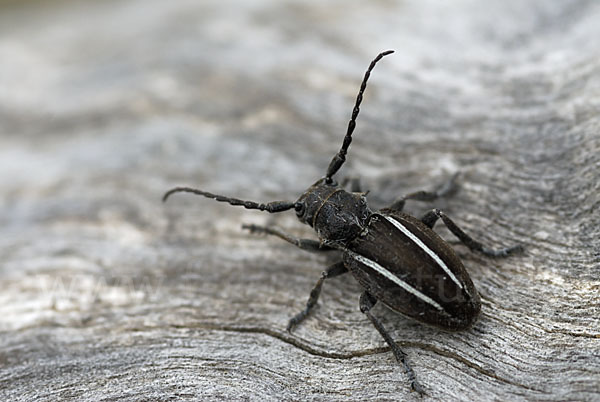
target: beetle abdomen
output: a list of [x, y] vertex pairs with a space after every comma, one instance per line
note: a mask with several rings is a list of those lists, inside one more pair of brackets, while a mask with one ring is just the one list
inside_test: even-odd
[[480, 300], [476, 290], [462, 263], [451, 248], [431, 229], [412, 216], [387, 210], [383, 210], [372, 215], [363, 234], [351, 241], [343, 256], [344, 262], [361, 285], [378, 300], [394, 310], [422, 322], [448, 330], [459, 330], [467, 328], [474, 322], [480, 312]]

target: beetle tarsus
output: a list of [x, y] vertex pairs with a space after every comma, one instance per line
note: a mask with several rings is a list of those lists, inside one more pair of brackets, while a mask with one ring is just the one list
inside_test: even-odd
[[289, 320], [287, 327], [287, 331], [290, 332], [298, 325], [309, 315], [316, 305], [318, 301], [322, 288], [323, 283], [326, 279], [338, 276], [348, 272], [348, 271], [343, 262], [341, 261], [329, 266], [323, 273], [311, 291], [309, 298], [304, 309]]
[[406, 354], [401, 350], [385, 328], [377, 318], [372, 315], [371, 310], [377, 302], [377, 301], [372, 295], [367, 292], [363, 292], [360, 298], [360, 311], [365, 314], [380, 334], [384, 339], [391, 349], [396, 359], [403, 367], [411, 385], [411, 389], [423, 395], [424, 391], [417, 381], [416, 376], [414, 372], [408, 363]]

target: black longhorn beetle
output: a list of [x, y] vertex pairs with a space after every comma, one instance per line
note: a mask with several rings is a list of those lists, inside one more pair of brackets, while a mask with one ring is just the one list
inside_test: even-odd
[[163, 201], [175, 192], [189, 192], [233, 205], [275, 213], [294, 209], [299, 220], [315, 229], [320, 240], [300, 239], [286, 233], [278, 228], [247, 225], [241, 226], [255, 233], [264, 233], [276, 236], [304, 250], [313, 251], [339, 250], [342, 255], [341, 260], [327, 268], [316, 283], [303, 310], [290, 319], [286, 330], [290, 331], [304, 320], [316, 305], [325, 279], [335, 277], [350, 271], [364, 289], [360, 299], [360, 309], [368, 318], [390, 347], [397, 361], [403, 365], [413, 390], [424, 393], [406, 359], [406, 354], [399, 348], [383, 325], [370, 311], [378, 300], [391, 309], [416, 320], [449, 331], [460, 331], [471, 327], [479, 315], [481, 306], [480, 299], [472, 281], [459, 258], [449, 245], [433, 231], [434, 224], [440, 217], [449, 230], [470, 249], [491, 257], [503, 257], [523, 249], [520, 245], [497, 250], [489, 249], [470, 237], [439, 209], [432, 209], [419, 219], [402, 212], [406, 200], [431, 201], [449, 192], [450, 186], [436, 192], [418, 191], [400, 198], [388, 207], [374, 212], [367, 205], [366, 194], [361, 192], [357, 182], [353, 181], [349, 192], [332, 178], [344, 164], [369, 76], [378, 61], [394, 51], [389, 50], [379, 54], [370, 64], [362, 81], [341, 148], [331, 161], [325, 175], [306, 190], [295, 202], [277, 201], [262, 203], [241, 200], [187, 187], [175, 187], [164, 194]]

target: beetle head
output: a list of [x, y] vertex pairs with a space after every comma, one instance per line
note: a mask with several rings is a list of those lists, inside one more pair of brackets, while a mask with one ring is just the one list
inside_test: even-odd
[[332, 241], [340, 241], [356, 237], [365, 227], [367, 218], [371, 213], [363, 193], [351, 193], [346, 191], [334, 181], [328, 181], [327, 178], [322, 178], [306, 190], [295, 203], [295, 208], [298, 219], [314, 228], [322, 239]]

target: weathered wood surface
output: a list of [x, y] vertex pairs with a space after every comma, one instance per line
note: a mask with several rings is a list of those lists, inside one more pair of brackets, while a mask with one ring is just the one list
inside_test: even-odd
[[[5, 3], [0, 12], [0, 400], [208, 399], [317, 400], [413, 399], [402, 371], [357, 306], [360, 289], [350, 276], [335, 278], [325, 285], [319, 310], [291, 335], [284, 330], [287, 320], [302, 307], [328, 257], [305, 253], [275, 239], [249, 236], [240, 229], [241, 222], [273, 222], [297, 234], [313, 235], [290, 215], [270, 216], [183, 195], [162, 206], [161, 192], [181, 183], [254, 200], [292, 199], [320, 175], [339, 146], [361, 76], [374, 54], [389, 47], [398, 51], [375, 68], [343, 175], [360, 175], [374, 205], [381, 206], [406, 192], [437, 186], [459, 170], [461, 190], [453, 197], [436, 203], [473, 235], [493, 247], [523, 242], [527, 253], [504, 260], [491, 260], [472, 253], [454, 241], [440, 225], [439, 232], [454, 243], [481, 294], [484, 312], [473, 330], [452, 335], [406, 320], [378, 306], [376, 311], [404, 349], [431, 400], [600, 400], [600, 3], [589, 1], [552, 2], [536, 1], [371, 2], [351, 8], [346, 2], [133, 1]], [[411, 203], [407, 208], [417, 214], [433, 206]]]

